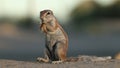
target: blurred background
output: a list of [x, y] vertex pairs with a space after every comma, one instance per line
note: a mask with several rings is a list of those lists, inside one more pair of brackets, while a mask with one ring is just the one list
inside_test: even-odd
[[120, 51], [120, 1], [118, 0], [58, 0], [31, 0], [0, 0], [0, 59], [11, 59], [18, 60], [31, 61], [35, 61], [38, 56], [43, 57], [44, 55], [44, 48], [45, 42], [44, 35], [40, 30], [39, 28], [40, 24], [39, 14], [41, 10], [47, 9], [51, 9], [54, 13], [54, 14], [67, 33], [69, 37], [69, 42], [68, 57], [82, 55], [87, 55], [106, 56], [113, 56], [118, 52]]

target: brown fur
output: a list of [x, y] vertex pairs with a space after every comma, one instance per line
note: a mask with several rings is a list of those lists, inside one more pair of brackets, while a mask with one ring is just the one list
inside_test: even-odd
[[47, 62], [54, 61], [65, 61], [66, 60], [68, 45], [68, 37], [66, 33], [60, 25], [57, 20], [54, 16], [52, 11], [50, 10], [44, 10], [40, 12], [40, 18], [42, 22], [42, 23], [40, 27], [41, 30], [45, 33], [46, 39], [46, 53], [45, 51], [46, 57], [44, 58], [38, 58], [39, 61]]

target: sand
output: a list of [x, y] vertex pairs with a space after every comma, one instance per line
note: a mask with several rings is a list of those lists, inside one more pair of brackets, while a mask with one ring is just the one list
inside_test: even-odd
[[85, 56], [80, 56], [82, 57], [77, 58], [79, 57], [75, 58], [72, 58], [72, 61], [68, 61], [60, 64], [44, 63], [42, 63], [35, 61], [37, 62], [22, 61], [10, 60], [4, 59], [0, 59], [0, 68], [120, 68], [120, 60], [111, 59], [110, 57], [105, 58], [107, 57], [95, 57], [91, 56], [93, 57]]

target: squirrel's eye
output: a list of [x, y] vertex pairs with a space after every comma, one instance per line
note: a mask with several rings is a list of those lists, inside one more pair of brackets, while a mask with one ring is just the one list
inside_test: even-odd
[[49, 12], [46, 14], [49, 15], [51, 13]]

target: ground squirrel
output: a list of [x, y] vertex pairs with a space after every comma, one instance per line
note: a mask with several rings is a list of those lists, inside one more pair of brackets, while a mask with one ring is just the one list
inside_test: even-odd
[[46, 37], [45, 40], [45, 58], [39, 58], [38, 56], [37, 60], [39, 61], [48, 62], [54, 62], [52, 63], [56, 62], [54, 63], [58, 62], [62, 62], [66, 60], [66, 56], [68, 47], [68, 37], [66, 33], [63, 29], [58, 22], [56, 18], [51, 10], [44, 10], [40, 12], [40, 17], [42, 24], [41, 23], [40, 28], [44, 33]]

